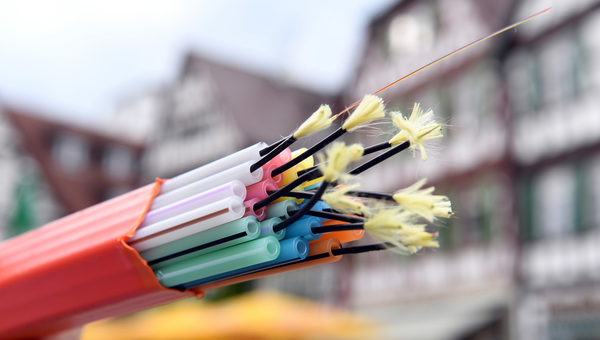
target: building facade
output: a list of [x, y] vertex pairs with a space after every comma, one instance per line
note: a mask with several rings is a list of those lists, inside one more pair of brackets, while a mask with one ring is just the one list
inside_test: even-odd
[[323, 103], [331, 103], [331, 99], [287, 84], [280, 80], [267, 77], [207, 59], [198, 54], [190, 53], [185, 58], [179, 76], [168, 84], [157, 89], [141, 93], [138, 97], [128, 101], [115, 110], [107, 130], [121, 138], [133, 137], [146, 145], [143, 161], [143, 177], [146, 182], [158, 177], [168, 178], [205, 164], [260, 141], [269, 143], [280, 139], [283, 134], [290, 133]]
[[[600, 332], [599, 293], [600, 253], [594, 243], [598, 237], [600, 112], [595, 104], [599, 69], [597, 27], [600, 22], [599, 5], [595, 0], [563, 3], [548, 14], [450, 58], [381, 93], [391, 106], [408, 115], [413, 102], [432, 109], [447, 125], [441, 151], [424, 163], [408, 154], [398, 156], [363, 175], [364, 187], [370, 190], [402, 188], [425, 176], [436, 188], [436, 192], [450, 197], [457, 216], [438, 224], [441, 248], [409, 258], [398, 259], [385, 253], [359, 257], [352, 262], [347, 304], [369, 315], [387, 318], [391, 324], [389, 337], [407, 339], [573, 339], [596, 338]], [[350, 103], [448, 52], [552, 5], [544, 1], [433, 1], [403, 1], [372, 24], [370, 41], [354, 86], [345, 94]]]
[[[580, 1], [567, 4], [550, 18], [547, 25], [538, 23], [518, 32], [504, 66], [507, 87], [510, 94], [512, 125], [511, 151], [514, 163], [522, 249], [519, 265], [519, 294], [515, 303], [514, 328], [515, 339], [577, 339], [596, 338], [600, 332], [600, 311], [598, 303], [600, 294], [600, 253], [595, 242], [600, 236], [600, 220], [598, 215], [600, 188], [598, 180], [600, 173], [600, 111], [596, 102], [600, 81], [600, 40], [597, 34], [600, 23], [600, 4], [596, 1]], [[531, 10], [535, 2], [524, 2], [519, 8], [519, 15]]]

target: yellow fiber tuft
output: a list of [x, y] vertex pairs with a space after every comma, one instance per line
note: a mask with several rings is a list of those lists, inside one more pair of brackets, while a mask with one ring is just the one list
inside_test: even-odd
[[357, 189], [361, 185], [356, 184], [354, 185], [348, 186], [325, 193], [322, 197], [323, 201], [334, 209], [340, 211], [344, 213], [355, 214], [361, 214], [364, 216], [371, 216], [369, 208], [356, 199], [355, 201], [352, 197], [345, 195], [350, 191]]
[[413, 212], [403, 211], [399, 208], [383, 208], [376, 215], [365, 222], [364, 228], [370, 235], [379, 240], [388, 243], [393, 246], [389, 249], [395, 252], [407, 255], [415, 253], [422, 247], [439, 247], [439, 243], [435, 239], [436, 235], [425, 231], [425, 226], [421, 224], [415, 224], [416, 216]]
[[381, 118], [385, 116], [385, 107], [381, 98], [374, 95], [366, 95], [358, 106], [354, 111], [343, 124], [342, 128], [347, 131], [351, 131], [372, 120], [377, 118]]
[[425, 141], [442, 137], [441, 131], [442, 129], [442, 125], [436, 122], [433, 111], [429, 110], [424, 113], [418, 103], [415, 103], [410, 118], [408, 119], [398, 113], [391, 113], [393, 123], [401, 131], [388, 142], [393, 146], [397, 145], [408, 140], [413, 151], [413, 155], [416, 148], [418, 147], [421, 153], [422, 160], [427, 160], [427, 156], [423, 144]]
[[310, 116], [297, 130], [294, 134], [293, 137], [297, 139], [317, 132], [327, 128], [331, 125], [332, 121], [331, 119], [332, 113], [331, 108], [327, 105], [321, 105], [321, 107]]
[[353, 145], [348, 147], [342, 142], [334, 142], [325, 152], [327, 160], [322, 154], [317, 155], [320, 163], [319, 168], [323, 175], [326, 182], [332, 182], [343, 177], [350, 176], [344, 174], [349, 163], [361, 157], [362, 155], [362, 147]]
[[351, 144], [348, 151], [349, 153], [350, 159], [351, 161], [355, 161], [359, 160], [362, 156], [364, 152], [364, 148], [362, 145], [358, 144]]
[[426, 183], [426, 179], [423, 179], [406, 188], [396, 192], [393, 196], [394, 200], [406, 211], [412, 212], [422, 217], [431, 223], [435, 217], [442, 217], [447, 218], [452, 216], [451, 203], [448, 197], [439, 195], [431, 195], [435, 189], [433, 186], [425, 189], [420, 188]]

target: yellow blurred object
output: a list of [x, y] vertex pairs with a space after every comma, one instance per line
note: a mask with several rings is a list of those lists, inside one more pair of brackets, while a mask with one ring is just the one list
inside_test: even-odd
[[310, 181], [305, 182], [303, 186], [303, 188], [306, 188], [318, 183], [321, 183], [324, 179], [324, 177], [322, 176], [320, 177]]
[[[314, 166], [314, 159], [312, 155], [311, 155], [297, 165], [297, 172], [304, 170], [313, 166]], [[292, 152], [292, 159], [296, 158], [296, 157], [305, 152], [309, 149], [306, 148], [302, 148]]]
[[[314, 164], [314, 159], [312, 155], [304, 160], [294, 167], [283, 172], [283, 180], [279, 187], [287, 185], [298, 177], [297, 173], [302, 170], [312, 167]], [[291, 199], [297, 204], [300, 204], [305, 200], [291, 197], [282, 197], [273, 202], [273, 204], [279, 202], [286, 200]], [[293, 152], [292, 153], [292, 160], [307, 150], [306, 148], [302, 148]], [[294, 188], [294, 191], [304, 191], [305, 186], [301, 184], [298, 187]]]
[[[314, 157], [310, 156], [297, 165], [297, 172], [310, 168], [314, 166]], [[305, 182], [302, 186], [305, 188], [317, 183], [319, 183], [323, 181], [323, 177], [319, 177], [319, 178]], [[308, 150], [307, 148], [302, 148], [292, 152], [292, 158], [294, 158]]]
[[202, 303], [189, 299], [129, 316], [97, 322], [85, 326], [80, 340], [142, 340], [162, 339], [181, 340], [210, 339], [358, 339], [372, 338], [378, 324], [353, 315], [348, 312], [297, 297], [277, 292], [267, 291], [257, 291], [219, 303]]

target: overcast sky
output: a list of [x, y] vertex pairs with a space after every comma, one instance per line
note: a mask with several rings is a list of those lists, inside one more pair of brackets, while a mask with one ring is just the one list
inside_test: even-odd
[[282, 77], [298, 85], [329, 93], [339, 91], [349, 77], [359, 58], [367, 24], [374, 15], [393, 4], [396, 0], [347, 0], [333, 1], [317, 0], [289, 1], [277, 0], [245, 1], [241, 0], [187, 1], [146, 1], [142, 0], [112, 1], [20, 1], [0, 0], [0, 100], [45, 111], [61, 120], [70, 120], [76, 123], [91, 123], [102, 119], [118, 101], [142, 91], [171, 81], [176, 75], [186, 51], [195, 50], [214, 58], [275, 77]]

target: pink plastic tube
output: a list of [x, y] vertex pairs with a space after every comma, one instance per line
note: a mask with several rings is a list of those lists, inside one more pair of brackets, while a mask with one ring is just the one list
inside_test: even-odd
[[272, 178], [271, 173], [273, 170], [288, 162], [292, 159], [292, 154], [291, 149], [287, 148], [263, 166], [263, 179], [272, 179], [279, 185], [283, 180], [282, 174], [275, 176], [275, 178]]
[[266, 165], [262, 167], [263, 171], [263, 176], [262, 181], [269, 179], [274, 181], [278, 186], [282, 183], [283, 179], [283, 175], [281, 174], [277, 175], [274, 179], [270, 173], [280, 166], [272, 164], [270, 165]]
[[252, 185], [246, 187], [246, 201], [250, 200], [257, 197], [259, 201], [267, 197], [268, 195], [267, 191], [278, 190], [279, 188], [278, 184], [274, 180], [270, 179], [267, 179]]
[[245, 210], [243, 217], [251, 216], [255, 216], [259, 221], [263, 221], [265, 219], [266, 215], [266, 207], [261, 208], [257, 211], [254, 210], [254, 205], [261, 200], [257, 198], [252, 198], [254, 199], [247, 200], [244, 202]]

